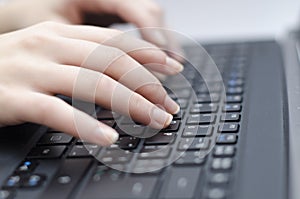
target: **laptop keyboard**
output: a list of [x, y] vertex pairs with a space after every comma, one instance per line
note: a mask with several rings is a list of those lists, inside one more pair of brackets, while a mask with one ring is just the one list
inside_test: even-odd
[[[18, 197], [19, 190], [39, 190], [43, 197], [76, 198], [160, 198], [177, 199], [194, 198], [217, 199], [230, 198], [236, 174], [237, 162], [237, 155], [239, 151], [242, 125], [246, 76], [247, 72], [248, 56], [251, 52], [247, 44], [205, 45], [206, 49], [217, 65], [224, 82], [216, 81], [213, 77], [205, 83], [203, 79], [191, 65], [187, 63], [182, 74], [188, 81], [191, 87], [176, 81], [177, 77], [170, 77], [165, 83], [171, 97], [180, 104], [181, 110], [174, 118], [170, 126], [157, 132], [138, 123], [134, 122], [129, 118], [98, 107], [96, 117], [102, 122], [116, 129], [120, 136], [118, 142], [108, 147], [103, 147], [80, 140], [66, 134], [49, 129], [39, 140], [26, 157], [2, 185], [0, 192], [0, 198], [11, 198]], [[57, 162], [57, 170], [50, 175], [38, 167], [51, 162]], [[197, 56], [192, 48], [186, 48], [186, 54], [194, 61], [202, 61], [201, 56]]]

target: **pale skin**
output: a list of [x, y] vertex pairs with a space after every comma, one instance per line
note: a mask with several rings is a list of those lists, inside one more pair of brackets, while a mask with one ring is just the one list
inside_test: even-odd
[[[168, 126], [172, 119], [172, 114], [179, 112], [179, 106], [169, 97], [159, 81], [150, 71], [158, 72], [169, 75], [178, 74], [183, 68], [180, 63], [171, 58], [157, 47], [163, 44], [168, 39], [162, 36], [142, 34], [147, 41], [134, 38], [126, 38], [125, 42], [107, 42], [110, 38], [122, 35], [120, 31], [104, 28], [71, 24], [77, 24], [82, 22], [81, 15], [82, 11], [98, 12], [116, 14], [125, 20], [133, 23], [140, 27], [146, 27], [150, 26], [163, 27], [163, 15], [160, 8], [150, 0], [49, 0], [17, 0], [7, 7], [10, 12], [1, 12], [0, 21], [6, 13], [6, 19], [10, 16], [14, 16], [14, 23], [5, 23], [1, 21], [1, 31], [6, 32], [30, 26], [24, 29], [0, 35], [0, 91], [1, 95], [0, 104], [0, 126], [19, 124], [25, 122], [32, 122], [48, 126], [52, 128], [100, 145], [110, 145], [118, 139], [118, 134], [111, 128], [82, 112], [76, 109], [53, 95], [60, 94], [72, 97], [74, 85], [80, 70], [84, 70], [90, 74], [100, 77], [100, 81], [92, 82], [97, 84], [94, 96], [82, 93], [78, 97], [85, 100], [94, 101], [105, 108], [111, 108], [113, 101], [118, 100], [118, 106], [113, 107], [115, 111], [130, 115], [133, 119], [156, 128], [162, 128]], [[79, 135], [74, 119], [74, 115], [79, 115], [86, 128], [85, 133]], [[93, 52], [99, 53], [99, 58], [97, 66], [92, 63], [84, 63], [86, 59]], [[130, 78], [131, 71], [138, 71], [139, 78]], [[127, 52], [131, 45], [142, 50]], [[103, 53], [109, 56], [114, 62], [107, 64], [110, 60], [106, 60]], [[17, 12], [18, 8], [27, 11], [27, 15], [22, 15], [21, 11]], [[45, 20], [57, 21], [38, 23]], [[147, 63], [156, 63], [148, 66]], [[23, 6], [27, 5], [29, 10]], [[124, 100], [119, 100], [121, 96]]]

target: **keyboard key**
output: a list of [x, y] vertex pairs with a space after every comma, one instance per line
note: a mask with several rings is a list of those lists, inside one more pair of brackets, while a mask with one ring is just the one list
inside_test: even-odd
[[188, 100], [184, 99], [178, 99], [176, 100], [179, 105], [181, 109], [186, 109], [188, 105]]
[[193, 199], [195, 196], [195, 192], [197, 189], [197, 185], [198, 181], [201, 177], [201, 168], [199, 167], [173, 167], [170, 171], [169, 175], [166, 180], [162, 186], [161, 192], [159, 198], [176, 199]]
[[152, 137], [146, 139], [145, 141], [145, 145], [165, 145], [171, 143], [173, 143], [175, 141], [176, 135], [175, 133], [167, 132], [162, 132], [164, 133], [159, 133], [155, 135]]
[[36, 147], [31, 150], [27, 157], [29, 159], [38, 159], [57, 158], [61, 157], [65, 150], [66, 150], [66, 146], [42, 146], [40, 147]]
[[212, 160], [211, 169], [216, 170], [230, 170], [232, 168], [233, 164], [233, 160], [230, 158], [215, 158]]
[[[243, 80], [239, 78], [240, 79], [232, 79], [228, 81], [228, 86], [233, 86], [231, 87], [236, 86], [243, 86], [244, 82]], [[237, 77], [237, 78], [244, 75], [236, 73], [233, 73], [232, 72], [231, 77]]]
[[155, 175], [159, 174], [166, 165], [166, 161], [163, 159], [138, 159], [135, 163], [133, 170], [134, 173], [145, 173]]
[[220, 95], [215, 93], [211, 93], [213, 94], [208, 95], [210, 94], [201, 94], [197, 96], [197, 101], [196, 99], [195, 103], [215, 103], [220, 101]]
[[100, 161], [101, 162], [105, 164], [122, 164], [127, 163], [132, 159], [133, 155], [134, 154], [128, 151], [118, 150], [109, 150], [111, 151], [107, 151], [101, 156]]
[[240, 114], [238, 113], [225, 113], [227, 114], [223, 114], [221, 117], [221, 121], [226, 122], [236, 122], [240, 121]]
[[[114, 199], [119, 199], [124, 198], [129, 199], [150, 199], [154, 191], [158, 180], [157, 176], [149, 175], [143, 175], [145, 176], [137, 175], [130, 175], [125, 178], [117, 179], [113, 176], [118, 176], [114, 174], [112, 175], [106, 172], [97, 177], [98, 181], [94, 181], [94, 180], [87, 184], [80, 198], [88, 198], [109, 199], [107, 198]], [[99, 193], [99, 189], [102, 192], [95, 197], [95, 193]]]
[[173, 119], [176, 120], [181, 120], [184, 116], [185, 112], [181, 110], [180, 111], [180, 112], [174, 115], [173, 114]]
[[243, 107], [239, 104], [226, 104], [223, 108], [223, 112], [240, 112], [242, 108]]
[[118, 126], [115, 128], [117, 132], [118, 132], [120, 136], [134, 136], [138, 137], [143, 135], [144, 132], [146, 127], [141, 125], [135, 124], [120, 124], [122, 125]]
[[189, 89], [181, 89], [179, 90], [173, 90], [173, 94], [177, 97], [175, 98], [181, 98], [186, 99], [190, 97], [191, 95], [191, 90]]
[[42, 185], [46, 179], [46, 176], [44, 175], [37, 174], [33, 174], [28, 176], [27, 176], [22, 183], [22, 185], [20, 185], [24, 188], [33, 188], [38, 187]]
[[37, 161], [31, 160], [28, 160], [24, 161], [16, 168], [15, 173], [20, 174], [24, 174], [33, 172], [35, 168], [36, 168], [38, 164]]
[[47, 133], [43, 135], [37, 144], [40, 145], [53, 145], [64, 144], [68, 144], [72, 141], [73, 137], [64, 133]]
[[180, 126], [180, 121], [178, 120], [175, 120], [171, 121], [170, 125], [164, 129], [161, 130], [161, 132], [174, 132], [178, 131], [178, 130]]
[[194, 165], [195, 166], [203, 165], [205, 163], [206, 159], [205, 157], [200, 156], [199, 152], [196, 152], [186, 151], [175, 161], [175, 165], [178, 166], [183, 166], [187, 165], [192, 166]]
[[200, 124], [198, 125], [213, 124], [215, 122], [216, 116], [211, 114], [198, 114], [196, 115], [190, 115], [187, 120], [187, 125], [195, 125]]
[[219, 144], [235, 144], [237, 141], [237, 135], [233, 134], [220, 134], [217, 138], [217, 139], [216, 143]]
[[230, 145], [228, 146], [215, 146], [213, 155], [217, 157], [230, 157], [234, 156], [235, 152], [235, 147]]
[[115, 125], [117, 123], [113, 120], [101, 120], [99, 121], [111, 127], [112, 129]]
[[213, 174], [210, 178], [209, 183], [213, 185], [215, 185], [228, 184], [229, 182], [229, 174], [225, 173], [217, 173]]
[[121, 149], [126, 150], [132, 150], [136, 149], [140, 141], [140, 139], [135, 137], [120, 137], [118, 141], [118, 145]]
[[225, 191], [223, 189], [219, 188], [214, 188], [209, 190], [207, 195], [207, 199], [225, 199], [226, 195]]
[[100, 120], [114, 120], [120, 117], [120, 115], [116, 113], [109, 110], [103, 110], [105, 109], [101, 110], [98, 112], [97, 113], [97, 119]]
[[68, 156], [68, 157], [73, 158], [77, 158], [81, 157], [82, 158], [91, 157], [95, 157], [98, 153], [101, 147], [97, 145], [74, 145]]
[[209, 104], [194, 104], [190, 110], [191, 115], [192, 114], [196, 114], [194, 113], [198, 114], [209, 113], [213, 113], [217, 112], [218, 108], [219, 107], [215, 104], [211, 104], [213, 103]]
[[225, 102], [228, 103], [241, 103], [243, 99], [241, 95], [228, 95], [230, 96], [226, 96], [226, 98]]
[[0, 199], [13, 199], [14, 198], [16, 194], [15, 195], [15, 191], [6, 189], [0, 189]]
[[4, 184], [3, 185], [4, 187], [9, 188], [15, 188], [19, 187], [22, 181], [23, 181], [22, 176], [23, 175], [13, 175], [9, 177], [8, 178]]
[[74, 189], [78, 183], [80, 183], [82, 178], [87, 170], [90, 166], [92, 162], [92, 159], [67, 159], [63, 161], [61, 166], [50, 183], [47, 187], [46, 191], [43, 194], [43, 199], [64, 198], [69, 198], [71, 193], [75, 190]]
[[218, 131], [224, 133], [231, 133], [238, 132], [239, 128], [239, 124], [235, 123], [225, 123], [220, 125], [219, 126]]
[[213, 126], [199, 126], [194, 125], [190, 126], [186, 126], [183, 132], [182, 137], [203, 137], [212, 135], [213, 128], [211, 127]]
[[226, 94], [231, 95], [236, 95], [244, 93], [243, 92], [243, 88], [241, 87], [230, 87], [228, 88], [227, 89]]
[[162, 146], [144, 146], [142, 150], [140, 151], [138, 159], [156, 159], [165, 158], [169, 156], [171, 151], [171, 148]]
[[206, 138], [184, 138], [186, 139], [181, 139], [178, 146], [178, 150], [182, 151], [189, 150], [204, 150], [209, 148], [210, 144], [210, 140]]

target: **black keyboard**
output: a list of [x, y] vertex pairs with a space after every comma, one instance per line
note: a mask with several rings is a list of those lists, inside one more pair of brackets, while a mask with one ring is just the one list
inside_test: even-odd
[[[101, 147], [50, 129], [42, 136], [26, 157], [4, 183], [0, 192], [0, 198], [12, 198], [25, 190], [35, 190], [45, 198], [82, 198], [86, 199], [101, 198], [138, 198], [187, 199], [191, 198], [219, 199], [230, 198], [232, 191], [232, 185], [235, 179], [237, 163], [236, 159], [239, 152], [243, 115], [244, 102], [243, 97], [246, 92], [246, 83], [248, 59], [251, 49], [247, 44], [206, 45], [205, 47], [215, 62], [222, 77], [222, 82], [212, 73], [206, 81], [188, 62], [182, 74], [187, 80], [186, 84], [178, 80], [179, 77], [170, 77], [164, 84], [172, 98], [177, 101], [181, 108], [180, 112], [176, 114], [170, 126], [159, 131], [144, 126], [134, 122], [129, 118], [98, 107], [96, 115], [99, 120], [116, 129], [120, 136], [118, 142], [108, 147]], [[206, 67], [201, 56], [197, 56], [195, 49], [187, 47], [186, 54], [194, 62], [198, 62], [209, 69], [209, 63]], [[45, 173], [42, 168], [53, 167], [53, 171]]]

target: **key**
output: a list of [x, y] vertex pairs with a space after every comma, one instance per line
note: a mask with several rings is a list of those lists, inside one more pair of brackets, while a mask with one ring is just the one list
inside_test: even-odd
[[156, 175], [162, 172], [162, 170], [166, 165], [166, 160], [162, 159], [137, 159], [137, 161], [135, 163], [133, 170], [134, 173], [145, 173], [149, 174]]
[[[245, 82], [241, 79], [232, 79], [228, 81], [228, 85], [231, 86], [242, 86], [244, 83]], [[242, 74], [238, 75], [237, 73], [233, 74], [230, 76], [235, 77], [242, 76]]]
[[187, 165], [192, 166], [196, 166], [203, 165], [205, 163], [206, 159], [205, 157], [200, 156], [199, 152], [196, 152], [186, 151], [175, 161], [175, 165], [178, 166], [183, 166]]
[[118, 132], [120, 136], [135, 136], [137, 137], [142, 136], [145, 130], [145, 126], [134, 124], [121, 124], [121, 125], [116, 127], [116, 131]]
[[193, 199], [195, 195], [195, 192], [197, 188], [197, 184], [199, 179], [201, 175], [201, 168], [199, 167], [189, 167], [191, 168], [183, 167], [173, 167], [170, 171], [169, 175], [167, 179], [162, 186], [161, 192], [159, 198], [164, 199]]
[[214, 115], [208, 114], [204, 114], [202, 115], [198, 114], [196, 115], [190, 115], [187, 120], [187, 125], [199, 124], [200, 125], [211, 124], [215, 122], [216, 116]]
[[116, 123], [114, 120], [101, 120], [99, 121], [111, 127], [112, 128], [114, 128]]
[[194, 125], [190, 126], [186, 126], [183, 132], [182, 137], [204, 137], [212, 135], [213, 128], [211, 127], [213, 126], [199, 126]]
[[184, 116], [184, 111], [181, 111], [180, 109], [179, 113], [178, 113], [174, 115], [173, 114], [173, 119], [176, 120], [181, 120]]
[[68, 157], [73, 158], [77, 158], [82, 157], [80, 158], [95, 157], [97, 155], [101, 147], [97, 145], [74, 145], [68, 156]]
[[40, 147], [36, 147], [31, 150], [27, 157], [27, 158], [32, 159], [36, 159], [59, 158], [63, 154], [66, 149], [66, 146], [42, 146]]
[[[114, 180], [111, 175], [103, 174], [98, 181], [91, 181], [85, 188], [83, 192], [79, 198], [100, 199], [119, 199], [124, 198], [129, 199], [146, 199], [151, 198], [152, 193], [155, 191], [154, 189], [158, 179], [157, 176], [149, 176], [131, 175], [125, 178], [122, 178], [118, 180]], [[102, 193], [95, 195], [95, 193], [99, 193], [99, 191]]]
[[64, 144], [68, 144], [72, 141], [73, 137], [69, 135], [62, 133], [47, 133], [43, 135], [37, 144], [40, 145], [55, 145]]
[[230, 96], [226, 96], [225, 103], [241, 103], [243, 99], [241, 95], [228, 95]]
[[210, 144], [210, 140], [205, 138], [186, 138], [181, 140], [180, 141], [178, 146], [178, 150], [182, 151], [189, 150], [203, 150], [208, 149]]
[[229, 182], [229, 175], [226, 173], [217, 173], [213, 174], [210, 178], [209, 183], [213, 185], [215, 185], [228, 184]]
[[79, 183], [92, 162], [92, 159], [68, 159], [64, 160], [60, 168], [50, 183], [48, 187], [44, 193], [43, 194], [43, 198], [46, 199], [61, 198], [59, 199], [69, 198], [72, 192], [74, 191], [73, 188]]
[[119, 147], [124, 150], [132, 150], [136, 149], [140, 141], [141, 140], [135, 137], [120, 137], [118, 143]]
[[185, 99], [178, 99], [176, 100], [179, 105], [181, 109], [186, 109], [188, 105], [188, 101]]
[[226, 104], [223, 108], [223, 112], [240, 112], [242, 108], [243, 107], [239, 104]]
[[244, 93], [243, 92], [243, 88], [241, 87], [230, 87], [228, 88], [227, 89], [226, 94], [231, 95], [236, 95]]
[[218, 108], [219, 107], [215, 104], [209, 103], [211, 104], [194, 104], [191, 109], [190, 112], [192, 114], [196, 114], [194, 113], [198, 114], [209, 113], [213, 113], [217, 112]]
[[165, 145], [171, 143], [173, 143], [175, 141], [176, 135], [175, 133], [165, 132], [161, 133], [159, 133], [155, 135], [152, 137], [146, 139], [145, 141], [145, 145]]
[[110, 150], [112, 151], [107, 151], [101, 156], [100, 161], [105, 164], [123, 164], [128, 162], [132, 159], [133, 155], [132, 153], [128, 151], [118, 150]]
[[157, 159], [164, 158], [168, 157], [171, 151], [171, 148], [162, 146], [155, 146], [149, 145], [151, 146], [144, 146], [140, 153], [138, 158], [141, 159]]
[[237, 135], [233, 134], [220, 134], [217, 138], [217, 139], [216, 143], [219, 144], [235, 144], [237, 141]]
[[213, 188], [209, 190], [207, 195], [207, 199], [225, 199], [226, 195], [224, 190], [220, 188]]
[[231, 158], [214, 158], [212, 161], [211, 165], [211, 169], [214, 170], [230, 170], [232, 168], [233, 164], [233, 162]]
[[24, 188], [33, 188], [41, 186], [46, 179], [46, 176], [45, 175], [37, 174], [33, 174], [31, 175], [26, 177], [22, 183], [21, 186]]
[[180, 121], [176, 120], [172, 120], [174, 121], [171, 121], [170, 125], [164, 129], [161, 130], [161, 132], [174, 132], [178, 131], [178, 130], [180, 126]]
[[239, 124], [235, 123], [225, 123], [220, 125], [219, 126], [218, 131], [224, 133], [233, 133], [238, 132], [239, 128]]
[[24, 161], [16, 168], [15, 173], [20, 174], [24, 174], [33, 172], [36, 167], [37, 167], [38, 163], [37, 161], [31, 160], [28, 160]]
[[221, 121], [226, 122], [238, 122], [240, 119], [240, 114], [238, 113], [226, 113], [225, 115], [224, 113], [221, 117]]
[[191, 94], [191, 90], [189, 89], [182, 89], [180, 90], [174, 90], [174, 94], [176, 97], [177, 98], [181, 98], [185, 99], [189, 98]]
[[210, 94], [211, 95], [207, 94], [201, 94], [197, 96], [197, 100], [194, 102], [199, 103], [215, 103], [220, 101], [220, 96], [218, 94], [214, 93]]
[[16, 194], [15, 195], [15, 191], [11, 190], [4, 189], [0, 189], [0, 199], [13, 199], [14, 198]]
[[100, 120], [114, 120], [120, 117], [120, 115], [116, 113], [109, 110], [107, 110], [103, 109], [104, 110], [100, 110], [98, 113], [97, 111], [97, 119]]
[[214, 156], [217, 157], [230, 157], [234, 156], [235, 152], [235, 147], [230, 145], [228, 146], [215, 146], [214, 151]]

